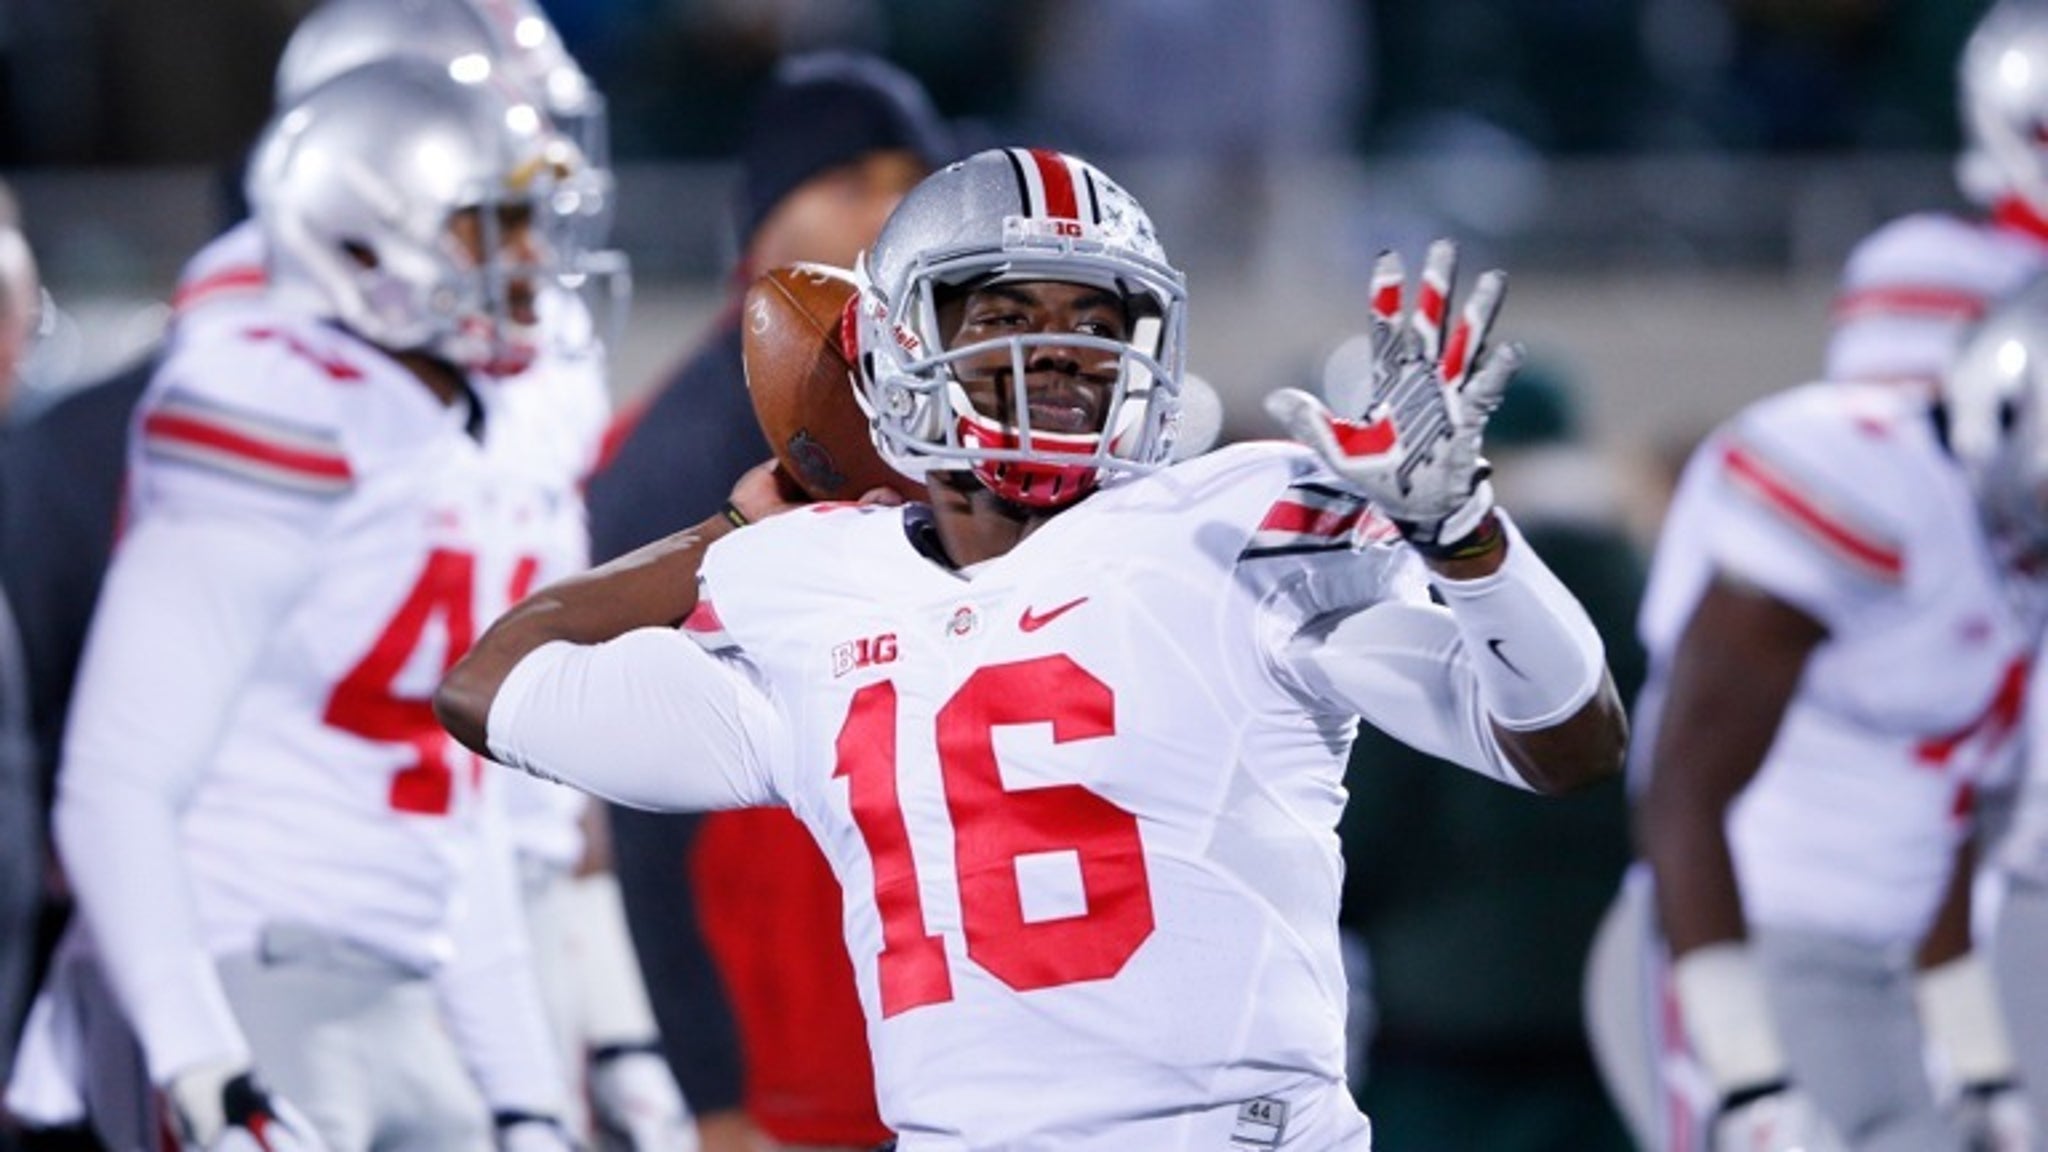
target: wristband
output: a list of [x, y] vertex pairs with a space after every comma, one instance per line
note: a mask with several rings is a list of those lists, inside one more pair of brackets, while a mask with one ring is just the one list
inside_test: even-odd
[[1427, 559], [1441, 562], [1471, 559], [1489, 554], [1505, 546], [1507, 538], [1498, 516], [1487, 515], [1480, 520], [1477, 526], [1458, 539], [1450, 541], [1427, 541], [1406, 522], [1396, 521], [1396, 527], [1402, 531], [1404, 539], [1418, 553]]
[[1918, 974], [1915, 984], [1915, 1000], [1930, 1043], [1949, 1068], [1955, 1080], [1963, 1084], [1993, 1083], [2015, 1079], [2015, 1061], [1997, 999], [1993, 976], [1987, 964], [1973, 952]]
[[1724, 940], [1683, 954], [1672, 966], [1672, 979], [1688, 1040], [1722, 1098], [1734, 1098], [1744, 1091], [1781, 1085], [1787, 1078], [1787, 1064], [1767, 1004], [1761, 976], [1745, 943]]
[[734, 528], [743, 528], [751, 522], [729, 499], [722, 505], [721, 514]]

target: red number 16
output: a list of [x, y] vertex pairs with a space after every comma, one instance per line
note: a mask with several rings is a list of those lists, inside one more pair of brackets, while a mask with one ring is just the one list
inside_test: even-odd
[[[1114, 695], [1105, 684], [1063, 655], [978, 669], [938, 712], [935, 741], [952, 835], [964, 935], [969, 957], [1014, 990], [1029, 991], [1116, 975], [1154, 929], [1154, 917], [1137, 819], [1132, 814], [1079, 784], [1007, 790], [1002, 784], [992, 734], [1000, 726], [1050, 723], [1055, 745], [1115, 734]], [[858, 689], [837, 740], [837, 776], [849, 779], [851, 813], [872, 860], [884, 945], [877, 961], [883, 1017], [953, 998], [951, 976], [942, 938], [926, 932], [916, 865], [897, 789], [897, 695], [894, 682], [882, 681]], [[1035, 921], [1025, 919], [1015, 862], [1026, 855], [1069, 851], [1077, 858], [1087, 908], [1079, 915]]]

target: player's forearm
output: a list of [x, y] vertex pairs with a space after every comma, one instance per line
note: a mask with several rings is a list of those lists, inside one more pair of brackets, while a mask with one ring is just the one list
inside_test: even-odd
[[1432, 561], [1436, 589], [1453, 616], [1475, 673], [1496, 743], [1521, 777], [1540, 792], [1566, 792], [1619, 772], [1627, 738], [1625, 716], [1606, 670], [1604, 646], [1585, 611], [1507, 521], [1500, 520], [1498, 546], [1469, 561]]
[[640, 627], [678, 625], [697, 607], [696, 577], [707, 547], [734, 527], [724, 515], [716, 515], [694, 527], [655, 542], [590, 571], [541, 589], [496, 620], [445, 677], [433, 700], [437, 716], [450, 733], [473, 751], [487, 755], [486, 723], [493, 700], [512, 669], [528, 654], [551, 641], [598, 644]]
[[81, 914], [90, 926], [101, 966], [142, 1044], [151, 1081], [160, 1085], [192, 1067], [209, 1063], [247, 1064], [250, 1055], [202, 938], [172, 809], [162, 797], [124, 781], [80, 781], [76, 772], [63, 783], [53, 814], [53, 831]]

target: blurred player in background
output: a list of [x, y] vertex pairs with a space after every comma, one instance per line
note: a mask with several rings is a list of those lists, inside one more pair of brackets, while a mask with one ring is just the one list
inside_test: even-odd
[[[1962, 1076], [1984, 1063], [1999, 1026], [1988, 983], [1928, 960], [1966, 952], [1968, 867], [1956, 868], [1977, 790], [2009, 770], [2044, 599], [2038, 571], [2048, 546], [2048, 286], [2017, 297], [1972, 339], [1933, 392], [1887, 384], [1819, 383], [1752, 404], [1694, 453], [1664, 526], [1640, 623], [1652, 670], [1635, 717], [1639, 847], [1649, 867], [1632, 876], [1594, 962], [1595, 1038], [1651, 1148], [1939, 1150], [2031, 1147], [2024, 1105], [2013, 1093], [1938, 1102], [1927, 1047]], [[1655, 923], [1662, 937], [1634, 952], [1623, 946]]]
[[[694, 1135], [684, 1103], [656, 1052], [654, 1029], [601, 849], [582, 835], [589, 805], [579, 793], [510, 777], [505, 792], [521, 861], [537, 955], [571, 1087], [566, 1096], [571, 1127], [588, 1136], [593, 1119], [601, 1148], [688, 1149]], [[343, 72], [381, 60], [414, 57], [477, 79], [495, 75], [546, 113], [552, 128], [573, 138], [589, 162], [557, 190], [567, 287], [581, 290], [616, 322], [630, 286], [622, 256], [602, 249], [614, 185], [606, 166], [604, 102], [566, 53], [537, 7], [523, 0], [326, 0], [296, 27], [278, 66], [275, 90], [284, 106]], [[42, 464], [33, 478], [43, 498], [20, 538], [37, 540], [29, 575], [41, 595], [30, 655], [38, 665], [38, 728], [53, 765], [78, 649], [112, 535], [119, 441], [129, 408], [153, 366], [146, 363], [53, 408], [30, 437]], [[601, 369], [552, 372], [551, 360], [564, 353], [596, 363], [606, 325], [595, 326], [582, 298], [551, 282], [543, 291], [538, 372], [575, 412], [546, 447], [579, 476], [588, 470], [609, 402]], [[175, 299], [174, 336], [236, 321], [266, 298], [266, 243], [254, 219], [238, 222], [188, 264]], [[66, 964], [91, 962], [73, 946]], [[585, 1116], [586, 1093], [596, 1116]]]
[[[744, 1152], [774, 1144], [797, 1148], [864, 1148], [887, 1136], [875, 1109], [873, 1078], [852, 970], [840, 939], [840, 888], [814, 842], [786, 810], [758, 808], [704, 815], [611, 810], [617, 865], [633, 932], [672, 1066], [697, 1112], [706, 1152]], [[733, 478], [768, 454], [748, 399], [741, 354], [739, 297], [758, 274], [802, 260], [849, 268], [904, 194], [951, 153], [947, 130], [914, 78], [880, 58], [831, 51], [784, 60], [758, 97], [745, 133], [734, 210], [738, 257], [732, 276], [733, 297], [704, 341], [616, 431], [617, 451], [589, 485], [593, 553], [608, 560], [688, 526], [725, 497]]]
[[[1888, 223], [1859, 244], [1845, 266], [1826, 356], [1825, 377], [1834, 380], [1878, 380], [1922, 388], [1939, 379], [1971, 324], [2048, 269], [2048, 150], [2040, 131], [2048, 116], [2048, 5], [2035, 0], [2000, 0], [1979, 21], [1958, 63], [1958, 98], [1967, 145], [1957, 167], [1960, 186], [1984, 210], [1970, 218], [1923, 212]], [[1984, 906], [1955, 914], [1989, 939], [1989, 948], [1973, 949], [1962, 939], [1925, 957], [1932, 966], [1924, 979], [1930, 1027], [1947, 1038], [1950, 1087], [1965, 1098], [1993, 1102], [2019, 1085], [2030, 1090], [2037, 1132], [2048, 1129], [2048, 993], [2041, 977], [2048, 950], [2048, 703], [2028, 704], [2029, 784], [1991, 789], [1980, 809], [1980, 830], [1964, 869], [1981, 862], [1986, 882], [1975, 886]], [[1989, 999], [1992, 968], [1997, 967], [2005, 1024], [1972, 1008], [1951, 1020], [1942, 1008]], [[1955, 898], [1967, 904], [1972, 888], [1959, 883]]]
[[[435, 734], [422, 693], [481, 625], [534, 581], [579, 566], [582, 528], [561, 428], [581, 418], [576, 385], [536, 379], [543, 289], [573, 228], [556, 214], [556, 174], [573, 180], [582, 158], [537, 110], [496, 85], [459, 82], [433, 63], [389, 60], [337, 76], [273, 118], [251, 161], [247, 191], [268, 252], [264, 298], [246, 303], [239, 323], [180, 331], [142, 401], [130, 458], [129, 520], [95, 614], [60, 769], [55, 827], [96, 952], [188, 1149], [253, 1140], [271, 1148], [566, 1148], [564, 1088], [534, 978], [495, 782]], [[561, 358], [551, 372], [596, 372], [596, 363]]]
[[1375, 271], [1383, 355], [1358, 390], [1367, 419], [1339, 419], [1306, 393], [1275, 393], [1274, 414], [1314, 446], [1242, 444], [1166, 470], [1185, 346], [1186, 296], [1141, 207], [1096, 168], [1056, 151], [986, 151], [932, 174], [901, 202], [862, 262], [859, 386], [886, 458], [931, 486], [932, 504], [816, 507], [784, 514], [768, 469], [743, 477], [725, 514], [535, 597], [490, 628], [437, 694], [439, 712], [469, 745], [633, 804], [685, 808], [787, 803], [821, 843], [846, 893], [845, 931], [871, 1033], [882, 1112], [905, 1148], [1365, 1148], [1371, 1136], [1344, 1083], [1345, 980], [1339, 956], [1337, 824], [1346, 751], [1360, 715], [1500, 781], [1557, 792], [1615, 770], [1626, 732], [1592, 625], [1492, 504], [1478, 441], [1516, 359], [1485, 342], [1503, 281], [1484, 276], [1450, 339], [1443, 339], [1452, 252], [1433, 248], [1412, 318], [1397, 315], [1402, 275], [1391, 260]]

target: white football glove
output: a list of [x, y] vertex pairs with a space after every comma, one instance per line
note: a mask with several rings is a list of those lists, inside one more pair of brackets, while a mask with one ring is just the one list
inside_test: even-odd
[[1786, 1085], [1724, 1107], [1712, 1123], [1711, 1152], [1846, 1152], [1846, 1146], [1807, 1097]]
[[594, 1062], [588, 1077], [599, 1152], [697, 1152], [699, 1144], [695, 1121], [665, 1061], [658, 1053], [643, 1049], [626, 1049], [602, 1055]]
[[2022, 1089], [2009, 1082], [1968, 1086], [1959, 1095], [1954, 1105], [1963, 1131], [1965, 1152], [2035, 1152], [2039, 1148], [2031, 1109]]
[[1427, 550], [1456, 544], [1479, 528], [1494, 505], [1488, 465], [1481, 454], [1482, 432], [1520, 361], [1519, 347], [1490, 348], [1486, 342], [1505, 291], [1505, 274], [1497, 270], [1484, 273], [1470, 294], [1447, 341], [1444, 336], [1456, 259], [1455, 245], [1439, 239], [1428, 250], [1416, 301], [1403, 316], [1404, 266], [1396, 253], [1383, 253], [1375, 265], [1371, 288], [1371, 378], [1361, 387], [1347, 383], [1336, 391], [1365, 396], [1365, 409], [1354, 417], [1335, 415], [1323, 401], [1300, 389], [1279, 389], [1266, 398], [1266, 409], [1294, 439], [1316, 450], [1333, 471], [1395, 521], [1406, 538]]
[[186, 1152], [325, 1152], [325, 1147], [310, 1123], [286, 1101], [262, 1088], [246, 1064], [213, 1064], [191, 1069], [174, 1078], [165, 1091], [173, 1112], [181, 1148]]

